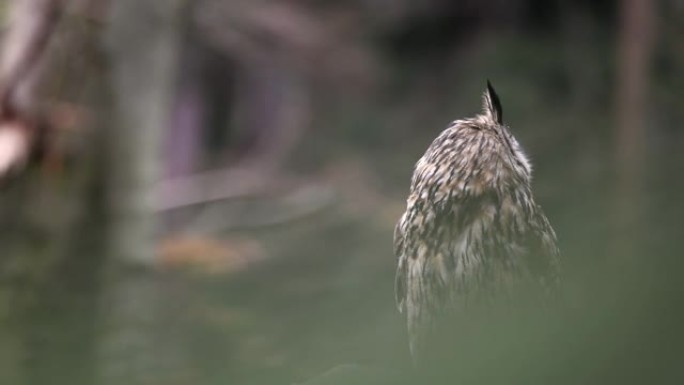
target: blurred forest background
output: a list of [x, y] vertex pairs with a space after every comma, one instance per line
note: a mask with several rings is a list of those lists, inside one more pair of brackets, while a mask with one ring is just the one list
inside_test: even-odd
[[455, 326], [461, 333], [449, 384], [635, 384], [676, 383], [682, 380], [682, 255], [684, 108], [684, 0], [115, 0], [1, 0], [0, 65], [0, 384], [171, 384], [412, 383], [404, 375], [410, 365], [404, 323], [394, 304], [392, 230], [404, 206], [413, 165], [436, 135], [452, 120], [477, 114], [486, 79], [490, 79], [501, 96], [507, 122], [535, 163], [535, 193], [559, 235], [568, 307], [543, 320], [516, 313]]

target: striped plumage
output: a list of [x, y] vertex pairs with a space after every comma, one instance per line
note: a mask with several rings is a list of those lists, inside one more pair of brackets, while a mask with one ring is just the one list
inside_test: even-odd
[[542, 290], [551, 290], [558, 281], [558, 253], [555, 234], [540, 206], [535, 203], [531, 189], [531, 166], [521, 147], [503, 123], [501, 106], [494, 90], [488, 82], [483, 98], [483, 113], [472, 118], [455, 121], [434, 140], [415, 167], [406, 209], [395, 228], [394, 245], [398, 263], [395, 285], [397, 306], [407, 319], [411, 352], [415, 359], [422, 355], [440, 313], [446, 310], [461, 311], [470, 303], [506, 290], [508, 285], [527, 277]]

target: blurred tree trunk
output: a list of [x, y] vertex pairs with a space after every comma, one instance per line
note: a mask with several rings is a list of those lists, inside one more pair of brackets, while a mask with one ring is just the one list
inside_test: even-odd
[[155, 384], [192, 383], [183, 377], [183, 350], [178, 339], [183, 335], [168, 329], [183, 310], [173, 292], [173, 280], [168, 281], [152, 268], [156, 255], [155, 185], [162, 172], [161, 146], [176, 78], [177, 51], [179, 42], [181, 10], [184, 2], [180, 0], [118, 0], [111, 3], [107, 41], [111, 62], [111, 79], [114, 92], [114, 117], [109, 128], [111, 152], [110, 165], [112, 174], [110, 182], [111, 206], [110, 261], [103, 305], [104, 334], [101, 341], [100, 384]]
[[649, 0], [622, 0], [617, 62], [618, 66], [616, 90], [616, 119], [617, 123], [616, 144], [617, 189], [615, 218], [617, 234], [615, 255], [633, 255], [639, 239], [639, 232], [648, 229], [638, 227], [643, 205], [642, 196], [644, 172], [646, 159], [646, 132], [648, 125], [648, 89], [650, 81], [651, 63], [655, 39], [655, 17], [657, 2]]
[[153, 210], [155, 203], [154, 186], [161, 174], [162, 168], [160, 151], [163, 133], [166, 127], [171, 96], [174, 89], [177, 54], [180, 0], [169, 1], [155, 0], [141, 1], [125, 0], [112, 3], [110, 29], [107, 36], [112, 66], [112, 82], [115, 98], [115, 117], [111, 123], [112, 169], [112, 206], [113, 212], [112, 243], [115, 259], [136, 264], [150, 264], [154, 257], [154, 252], [156, 225]]
[[[99, 298], [103, 218], [102, 182], [98, 177], [102, 171], [100, 130], [86, 128], [82, 123], [71, 127], [73, 134], [89, 144], [78, 156], [79, 164], [62, 174], [50, 174], [34, 167], [20, 169], [17, 178], [5, 182], [1, 200], [9, 210], [0, 211], [3, 221], [10, 219], [9, 231], [2, 231], [3, 257], [0, 266], [3, 332], [9, 331], [0, 351], [3, 361], [11, 363], [0, 371], [0, 383], [46, 384], [68, 376], [70, 384], [91, 384], [93, 377], [97, 302]], [[0, 91], [4, 112], [8, 111], [30, 122], [43, 121], [50, 132], [51, 143], [64, 139], [52, 123], [49, 108], [50, 102], [63, 102], [67, 95], [82, 95], [85, 109], [98, 105], [101, 87], [94, 75], [101, 61], [93, 43], [98, 35], [94, 23], [82, 30], [85, 2], [71, 9], [73, 18], [67, 21], [61, 18], [63, 1], [55, 0], [16, 0], [9, 6], [12, 17], [5, 34], [0, 61]], [[53, 90], [49, 85], [57, 78], [67, 79], [77, 71], [77, 81], [65, 81]], [[79, 56], [78, 64], [74, 65], [74, 52]]]

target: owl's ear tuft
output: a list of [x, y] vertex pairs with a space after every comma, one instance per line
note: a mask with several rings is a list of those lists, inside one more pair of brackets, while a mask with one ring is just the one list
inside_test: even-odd
[[487, 79], [487, 88], [483, 95], [483, 113], [491, 120], [499, 124], [503, 124], [503, 113], [501, 105], [500, 100], [490, 81]]

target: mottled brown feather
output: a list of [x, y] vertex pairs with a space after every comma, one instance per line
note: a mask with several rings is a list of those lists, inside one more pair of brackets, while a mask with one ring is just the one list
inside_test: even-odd
[[525, 278], [540, 284], [540, 290], [551, 291], [558, 284], [559, 257], [555, 233], [540, 206], [535, 203], [531, 188], [531, 166], [521, 147], [501, 120], [501, 103], [489, 83], [483, 98], [483, 113], [472, 118], [455, 121], [435, 139], [415, 166], [405, 212], [397, 223], [394, 234], [394, 250], [398, 260], [395, 284], [397, 306], [407, 319], [411, 351], [414, 358], [421, 355], [440, 315], [447, 310], [461, 310], [468, 303], [506, 290], [509, 284]]

